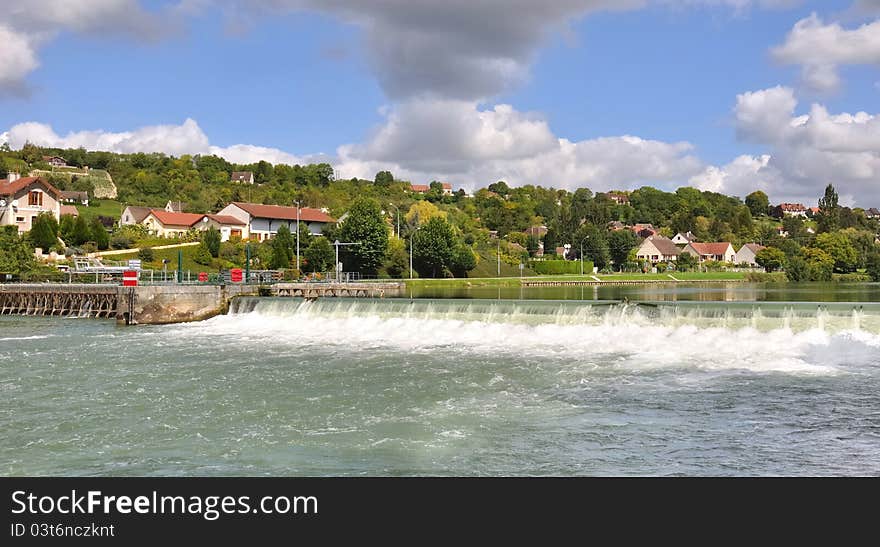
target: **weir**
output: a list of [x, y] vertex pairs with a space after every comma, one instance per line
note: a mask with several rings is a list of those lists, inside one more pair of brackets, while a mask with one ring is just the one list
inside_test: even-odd
[[116, 317], [119, 297], [119, 288], [115, 285], [100, 285], [78, 284], [65, 285], [45, 284], [32, 284], [30, 285], [0, 285], [0, 314], [67, 316], [105, 318]]
[[563, 327], [571, 333], [571, 327], [605, 326], [637, 326], [675, 328], [689, 326], [710, 329], [751, 329], [762, 331], [785, 329], [798, 332], [816, 329], [828, 332], [859, 330], [880, 334], [880, 304], [872, 303], [714, 302], [710, 303], [681, 301], [674, 302], [566, 301], [532, 300], [427, 299], [332, 299], [309, 301], [274, 298], [247, 298], [232, 301], [228, 314], [241, 316], [251, 314], [275, 317], [297, 316], [315, 321], [367, 317], [391, 321], [482, 323], [493, 325], [523, 325], [546, 328]]

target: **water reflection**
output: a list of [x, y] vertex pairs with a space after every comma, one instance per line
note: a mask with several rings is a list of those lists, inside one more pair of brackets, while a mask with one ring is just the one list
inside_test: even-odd
[[661, 284], [606, 286], [518, 287], [491, 287], [469, 286], [437, 288], [433, 287], [413, 287], [407, 289], [407, 295], [411, 298], [496, 299], [543, 300], [617, 300], [646, 301], [760, 302], [880, 302], [880, 283], [836, 284], [809, 283], [801, 284], [739, 283], [714, 283], [672, 284]]

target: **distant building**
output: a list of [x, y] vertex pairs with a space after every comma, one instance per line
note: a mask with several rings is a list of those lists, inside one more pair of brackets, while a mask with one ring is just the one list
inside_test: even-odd
[[88, 205], [89, 201], [88, 192], [76, 191], [60, 191], [62, 202], [70, 204], [75, 204]]
[[230, 179], [231, 182], [235, 182], [247, 184], [254, 184], [255, 181], [253, 172], [247, 171], [241, 172], [232, 172]]
[[168, 212], [175, 212], [179, 213], [184, 212], [188, 209], [188, 203], [179, 201], [171, 201], [169, 200], [166, 204], [164, 210]]
[[880, 219], [880, 211], [876, 208], [870, 208], [865, 211], [866, 218], [870, 219]]
[[69, 205], [60, 205], [60, 216], [69, 215], [75, 218], [79, 216], [78, 210], [75, 206]]
[[619, 205], [625, 205], [629, 204], [629, 198], [627, 194], [619, 192], [609, 192], [604, 194], [612, 201]]
[[51, 166], [56, 167], [66, 167], [68, 166], [65, 159], [59, 156], [43, 156], [43, 161]]
[[527, 236], [532, 236], [540, 240], [548, 232], [548, 228], [543, 225], [538, 226], [532, 226], [528, 228], [525, 232]]
[[631, 229], [634, 233], [640, 237], [644, 238], [648, 238], [659, 234], [658, 229], [655, 229], [653, 225], [649, 223], [645, 224], [643, 223], [639, 223], [631, 227]]
[[[286, 225], [292, 232], [296, 233], [297, 207], [291, 207], [237, 202], [233, 202], [220, 211], [216, 215], [233, 217], [244, 223], [250, 238], [262, 241], [269, 239], [277, 233], [278, 228], [282, 225]], [[299, 208], [299, 218], [301, 223], [305, 223], [311, 233], [319, 236], [327, 224], [335, 223], [337, 221], [321, 210], [310, 208]]]
[[221, 233], [221, 241], [227, 241], [231, 238], [247, 238], [246, 223], [234, 217], [226, 215], [200, 214], [172, 212], [153, 208], [141, 223], [150, 231], [161, 237], [172, 237], [187, 233], [191, 230], [205, 231], [212, 227], [216, 228]]
[[757, 253], [766, 247], [754, 243], [750, 243], [742, 246], [738, 252], [736, 253], [734, 262], [737, 264], [747, 264], [754, 267], [757, 266], [755, 259]]
[[636, 252], [636, 256], [639, 260], [646, 261], [656, 264], [660, 262], [666, 262], [675, 261], [683, 251], [671, 240], [662, 236], [656, 236], [650, 236], [646, 238]]
[[134, 206], [127, 206], [123, 211], [119, 223], [121, 225], [130, 225], [141, 224], [143, 221], [152, 210], [150, 207]]
[[807, 217], [807, 208], [803, 204], [797, 203], [781, 203], [779, 207], [784, 216], [792, 216]]
[[672, 239], [673, 243], [677, 245], [686, 245], [689, 243], [698, 241], [692, 232], [689, 231], [685, 233], [678, 232]]
[[57, 220], [61, 217], [61, 192], [44, 179], [40, 177], [19, 177], [17, 173], [9, 173], [7, 179], [0, 180], [0, 225], [16, 225], [20, 234], [31, 230], [33, 220], [42, 213], [52, 213]]
[[622, 230], [626, 228], [626, 226], [623, 222], [615, 220], [608, 223], [607, 228], [612, 231], [617, 231]]
[[700, 262], [708, 261], [729, 262], [733, 263], [736, 262], [736, 253], [731, 243], [727, 242], [706, 243], [690, 242], [681, 252], [687, 252], [697, 257]]
[[[422, 184], [411, 184], [411, 191], [415, 193], [419, 193], [424, 194], [430, 192], [430, 185]], [[452, 184], [443, 182], [442, 185], [442, 195], [452, 195]]]

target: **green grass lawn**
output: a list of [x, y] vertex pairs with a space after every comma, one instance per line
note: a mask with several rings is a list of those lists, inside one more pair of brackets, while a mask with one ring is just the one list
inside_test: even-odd
[[[177, 269], [178, 251], [182, 251], [182, 262], [184, 271], [201, 272], [217, 272], [217, 266], [207, 266], [196, 263], [193, 259], [198, 246], [189, 246], [185, 247], [168, 249], [153, 249], [154, 260], [149, 263], [143, 263], [141, 268], [161, 271], [163, 267], [162, 259], [170, 260], [167, 266], [169, 273]], [[106, 261], [125, 261], [138, 258], [138, 251], [133, 252], [108, 256]]]
[[79, 212], [87, 221], [98, 216], [104, 216], [111, 217], [118, 220], [119, 219], [124, 208], [121, 202], [105, 199], [93, 200], [99, 204], [96, 206], [92, 206], [76, 205]]

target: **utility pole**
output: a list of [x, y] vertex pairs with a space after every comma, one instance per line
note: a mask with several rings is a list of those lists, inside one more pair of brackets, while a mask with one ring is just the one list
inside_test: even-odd
[[500, 239], [498, 240], [497, 255], [497, 277], [501, 278], [500, 271], [501, 266], [500, 253]]
[[354, 242], [350, 242], [342, 243], [337, 239], [334, 243], [336, 251], [336, 258], [334, 266], [335, 273], [334, 277], [335, 277], [336, 282], [339, 282], [339, 276], [340, 272], [339, 263], [339, 246], [359, 245], [361, 243]]
[[389, 202], [389, 205], [395, 208], [397, 217], [396, 229], [396, 233], [398, 240], [400, 237], [400, 212], [398, 207], [392, 203]]
[[[296, 239], [296, 268], [299, 276], [300, 268], [300, 218], [301, 200], [295, 201], [297, 208], [297, 221], [296, 228], [297, 232]], [[337, 261], [338, 263], [338, 256]]]
[[586, 236], [581, 240], [580, 245], [580, 266], [581, 276], [585, 275], [584, 274], [583, 245], [584, 241], [590, 237]]

